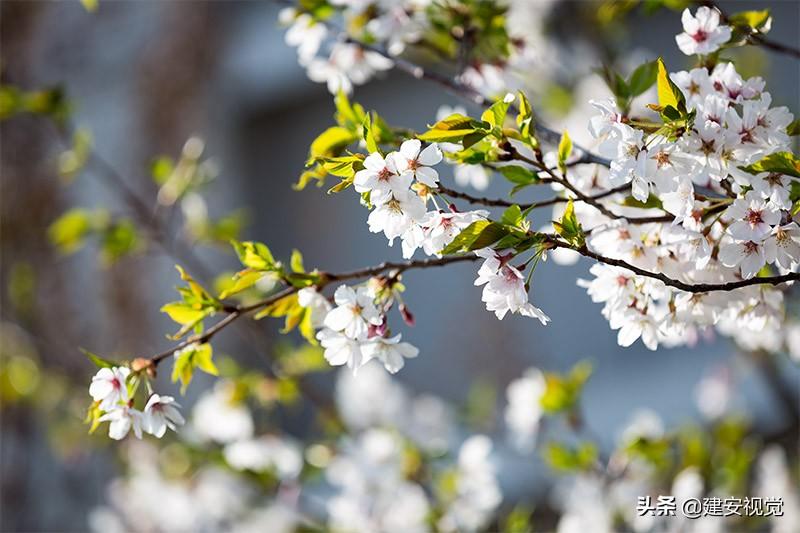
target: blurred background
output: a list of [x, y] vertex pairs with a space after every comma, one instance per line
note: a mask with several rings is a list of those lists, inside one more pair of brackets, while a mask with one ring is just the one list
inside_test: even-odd
[[[152, 162], [161, 155], [177, 158], [189, 137], [201, 137], [219, 175], [203, 192], [209, 219], [242, 226], [240, 237], [266, 242], [276, 255], [287, 259], [294, 247], [303, 251], [307, 267], [340, 271], [400, 258], [400, 247], [387, 248], [384, 237], [367, 232], [365, 211], [351, 194], [325, 195], [326, 188], [291, 189], [304, 166], [310, 141], [332, 122], [333, 103], [325, 87], [308, 81], [276, 20], [280, 7], [270, 2], [102, 2], [96, 13], [89, 13], [76, 1], [48, 2], [4, 0], [0, 5], [2, 83], [30, 91], [59, 85], [72, 106], [73, 124], [90, 132], [94, 148], [131, 192], [154, 204], [158, 186], [152, 178]], [[103, 502], [107, 483], [120, 469], [113, 446], [104, 435], [88, 436], [82, 421], [89, 398], [86, 388], [94, 369], [78, 348], [119, 359], [159, 352], [169, 347], [174, 324], [157, 310], [174, 296], [176, 261], [209, 283], [214, 274], [238, 266], [228, 246], [209, 239], [196, 245], [176, 244], [177, 260], [152, 243], [112, 264], [98, 260], [99, 246], [93, 242], [73, 254], [63, 254], [48, 239], [48, 227], [69, 208], [80, 207], [130, 215], [130, 209], [106, 171], [93, 164], [70, 179], [63, 177], [65, 135], [44, 118], [27, 115], [0, 122], [0, 212], [2, 267], [1, 377], [0, 527], [3, 531], [86, 530], [88, 510]], [[590, 263], [583, 261], [572, 267], [542, 264], [533, 280], [532, 301], [553, 319], [548, 327], [513, 316], [499, 323], [482, 308], [472, 265], [411, 272], [406, 277], [406, 301], [417, 322], [403, 334], [421, 350], [396, 378], [414, 391], [435, 393], [459, 405], [466, 404], [478, 386], [499, 391], [530, 366], [564, 371], [581, 359], [592, 359], [596, 371], [586, 391], [586, 418], [607, 445], [637, 409], [652, 408], [670, 426], [698, 418], [695, 387], [708, 373], [731, 372], [737, 382], [734, 405], [766, 431], [785, 431], [793, 416], [776, 399], [776, 389], [754, 363], [725, 338], [701, 338], [693, 348], [647, 350], [638, 342], [626, 350], [617, 346], [616, 335], [575, 280], [586, 275]], [[600, 27], [583, 15], [584, 2], [547, 2], [535, 13], [548, 19], [548, 37], [557, 47], [577, 39], [601, 52], [550, 80], [554, 88], [533, 101], [555, 127], [568, 123], [570, 104], [583, 105], [588, 91], [573, 84], [604, 61], [627, 61], [630, 56], [652, 60], [657, 49], [674, 71], [690, 64], [674, 44], [681, 14], [665, 10], [650, 18], [635, 12], [626, 27]], [[418, 129], [433, 121], [440, 105], [462, 104], [436, 87], [394, 71], [356, 90], [352, 99], [380, 113], [390, 124]], [[748, 47], [740, 70], [766, 77], [775, 105], [787, 105], [797, 116], [800, 100], [798, 68], [791, 58]], [[251, 328], [229, 328], [214, 343], [243, 366], [258, 369], [278, 340], [279, 323], [258, 322], [257, 328], [267, 331], [254, 341]], [[800, 3], [775, 1], [749, 3], [773, 10], [772, 39], [797, 45]], [[198, 379], [189, 390], [185, 406], [212, 381]], [[321, 391], [332, 393], [333, 375], [313, 377]], [[502, 196], [509, 187], [496, 179], [485, 195]], [[786, 368], [787, 387], [799, 390], [797, 369]], [[162, 390], [178, 392], [165, 375], [160, 377]], [[586, 142], [586, 132], [569, 125], [574, 138]], [[168, 238], [180, 241], [181, 226], [175, 223]], [[596, 83], [588, 96], [598, 98], [603, 88]], [[518, 199], [535, 199], [537, 193], [527, 189]]]

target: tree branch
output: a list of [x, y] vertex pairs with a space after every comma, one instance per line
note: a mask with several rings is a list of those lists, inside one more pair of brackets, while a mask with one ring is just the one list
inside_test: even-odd
[[[785, 54], [800, 59], [800, 49], [777, 42], [769, 39], [762, 34], [758, 33], [752, 33], [747, 36], [747, 42], [753, 45], [758, 45], [776, 52]], [[729, 17], [714, 0], [697, 0], [698, 4], [708, 6], [720, 12], [722, 22], [729, 22]]]
[[[459, 262], [475, 261], [480, 258], [474, 255], [463, 255], [461, 256], [448, 256], [440, 258], [399, 262], [385, 262], [374, 266], [352, 271], [334, 274], [325, 272], [319, 273], [322, 280], [315, 288], [320, 289], [333, 282], [364, 278], [390, 271], [395, 276], [411, 269], [428, 268], [442, 266]], [[188, 338], [170, 349], [152, 356], [148, 358], [156, 365], [177, 351], [192, 344], [208, 342], [217, 334], [239, 318], [257, 310], [262, 309], [278, 301], [299, 291], [298, 287], [290, 286], [283, 289], [261, 301], [248, 305], [241, 305], [222, 308], [227, 315], [203, 333]]]
[[[449, 92], [461, 98], [483, 107], [489, 107], [493, 102], [475, 90], [455, 79], [427, 69], [407, 59], [389, 54], [383, 47], [365, 42], [353, 37], [347, 32], [328, 20], [318, 20], [317, 22], [340, 36], [345, 42], [356, 45], [365, 50], [374, 52], [392, 61], [399, 70], [417, 79], [423, 79], [435, 83]], [[581, 152], [581, 156], [570, 164], [597, 164], [608, 167], [610, 166], [610, 161], [575, 143], [573, 147]], [[534, 127], [543, 139], [552, 144], [557, 144], [562, 134], [537, 122]], [[296, 7], [295, 3], [277, 0], [277, 3]], [[516, 113], [520, 110], [513, 104], [509, 109]]]

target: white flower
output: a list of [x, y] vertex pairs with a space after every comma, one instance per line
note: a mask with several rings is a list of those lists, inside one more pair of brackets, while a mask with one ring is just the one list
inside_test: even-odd
[[367, 287], [359, 287], [355, 290], [347, 285], [340, 285], [333, 296], [337, 306], [327, 314], [324, 320], [324, 326], [336, 332], [341, 332], [350, 339], [361, 339], [366, 338], [370, 324], [377, 326], [381, 324], [382, 320], [374, 303], [374, 299]]
[[481, 210], [458, 213], [454, 213], [433, 211], [428, 213], [418, 224], [424, 228], [424, 234], [425, 238], [421, 244], [426, 254], [440, 256], [440, 252], [465, 228], [477, 220], [484, 219], [489, 215], [488, 211]]
[[400, 173], [412, 175], [416, 180], [430, 187], [435, 188], [439, 179], [437, 170], [430, 168], [442, 161], [442, 153], [435, 143], [431, 144], [424, 149], [421, 149], [421, 142], [416, 139], [412, 139], [403, 142], [399, 150], [394, 156], [395, 163]]
[[153, 394], [149, 399], [144, 410], [144, 430], [158, 438], [162, 438], [168, 428], [176, 432], [176, 427], [184, 424], [185, 420], [178, 410], [181, 406], [170, 396], [161, 396], [157, 394]]
[[689, 71], [682, 71], [670, 74], [671, 80], [681, 89], [685, 97], [688, 109], [694, 109], [697, 104], [703, 102], [707, 95], [713, 91], [713, 88], [707, 68], [696, 68]]
[[645, 346], [650, 350], [656, 350], [658, 343], [658, 334], [656, 325], [652, 317], [636, 308], [628, 308], [623, 311], [612, 314], [609, 321], [611, 329], [619, 329], [617, 341], [620, 346], [627, 347], [640, 338]]
[[649, 185], [647, 179], [648, 156], [643, 137], [643, 132], [626, 125], [619, 125], [618, 134], [619, 141], [616, 147], [616, 153], [612, 155], [613, 159], [610, 166], [609, 180], [612, 186], [618, 186], [632, 181], [632, 193], [635, 198], [642, 201], [646, 201], [649, 195]]
[[203, 439], [211, 439], [220, 443], [227, 443], [248, 438], [252, 436], [254, 429], [252, 416], [247, 406], [240, 402], [235, 401], [233, 397], [234, 389], [234, 383], [226, 381], [218, 381], [212, 391], [203, 395], [194, 406], [192, 414], [192, 427]]
[[761, 241], [769, 234], [773, 226], [779, 223], [781, 217], [780, 212], [769, 203], [763, 199], [755, 191], [751, 191], [742, 199], [736, 199], [725, 212], [726, 216], [734, 221], [728, 228], [728, 233], [737, 240], [748, 241]]
[[324, 358], [333, 366], [347, 365], [355, 373], [363, 363], [360, 342], [339, 332], [327, 328], [320, 330], [317, 334], [317, 338], [324, 350]]
[[330, 302], [313, 287], [306, 287], [298, 291], [298, 304], [303, 307], [309, 309], [311, 314], [311, 324], [314, 329], [318, 329], [322, 327], [327, 314], [332, 308]]
[[502, 320], [506, 314], [510, 312], [537, 319], [545, 326], [550, 318], [540, 310], [528, 302], [528, 296], [522, 274], [515, 268], [504, 264], [494, 255], [494, 251], [479, 250], [475, 253], [487, 259], [479, 271], [479, 275], [475, 282], [476, 286], [485, 284], [482, 295], [482, 301], [486, 303], [487, 310], [494, 312], [498, 319]]
[[790, 269], [792, 264], [800, 261], [800, 229], [794, 222], [783, 226], [776, 226], [771, 234], [764, 243], [765, 256], [768, 263], [777, 263], [785, 269]]
[[732, 389], [728, 372], [724, 368], [719, 371], [716, 371], [705, 376], [699, 381], [695, 389], [695, 398], [697, 406], [705, 418], [712, 420], [717, 419], [724, 415], [728, 408], [731, 400]]
[[702, 5], [693, 16], [688, 8], [683, 11], [682, 20], [684, 32], [676, 36], [676, 41], [681, 51], [686, 55], [703, 54], [709, 54], [717, 50], [731, 38], [731, 27], [724, 25], [720, 25], [720, 15], [717, 10]]
[[328, 59], [315, 58], [308, 63], [307, 68], [308, 77], [313, 81], [327, 84], [328, 89], [331, 94], [337, 94], [340, 90], [348, 94], [352, 92], [353, 84], [360, 85], [366, 83], [376, 71], [387, 70], [394, 66], [392, 61], [375, 52], [363, 49], [355, 44], [339, 42], [334, 44]]
[[315, 56], [319, 50], [322, 42], [325, 38], [328, 32], [324, 24], [317, 23], [312, 16], [306, 13], [302, 13], [295, 18], [285, 35], [285, 40], [288, 45], [297, 48], [298, 57], [300, 65], [304, 66], [308, 65]]
[[506, 393], [508, 404], [505, 410], [505, 421], [512, 433], [513, 438], [516, 444], [524, 448], [531, 448], [536, 435], [542, 415], [540, 400], [545, 390], [545, 382], [544, 375], [537, 368], [529, 368], [522, 377], [511, 382], [508, 387]]
[[600, 114], [592, 116], [589, 121], [589, 131], [594, 138], [603, 141], [611, 134], [619, 130], [619, 126], [621, 123], [622, 115], [618, 109], [616, 102], [612, 97], [604, 101], [590, 100], [589, 104], [601, 112]]
[[297, 446], [293, 442], [273, 436], [265, 436], [255, 439], [248, 439], [234, 442], [225, 446], [223, 453], [226, 462], [236, 470], [250, 470], [256, 472], [264, 472], [272, 470], [282, 479], [292, 479], [298, 476], [303, 466], [302, 456]]
[[406, 175], [401, 176], [396, 165], [394, 157], [390, 154], [385, 158], [379, 153], [371, 153], [363, 162], [365, 168], [356, 173], [353, 182], [355, 190], [360, 193], [371, 191], [378, 191], [374, 198], [370, 198], [374, 203], [379, 195], [388, 193], [392, 191], [404, 191], [408, 189], [412, 181], [411, 176]]
[[115, 367], [111, 368], [102, 368], [97, 372], [93, 378], [89, 388], [89, 392], [93, 399], [100, 402], [99, 407], [105, 411], [109, 411], [115, 407], [121, 402], [127, 404], [129, 397], [126, 382], [127, 378], [130, 373], [130, 369], [126, 367]]
[[132, 427], [136, 437], [141, 439], [144, 421], [143, 414], [139, 411], [131, 407], [125, 406], [118, 406], [102, 416], [98, 420], [101, 422], [109, 421], [109, 437], [115, 440], [120, 440], [124, 438]]
[[751, 241], [743, 241], [724, 244], [720, 246], [718, 257], [722, 264], [729, 267], [740, 267], [742, 278], [749, 279], [755, 276], [759, 272], [766, 262], [765, 252], [763, 244]]
[[380, 203], [370, 214], [368, 218], [369, 230], [374, 233], [383, 232], [392, 245], [394, 238], [399, 237], [415, 222], [420, 220], [425, 214], [425, 205], [421, 198], [412, 191], [394, 191], [384, 197], [377, 199]]
[[404, 358], [413, 358], [417, 357], [419, 350], [408, 342], [400, 342], [401, 338], [401, 333], [391, 338], [377, 337], [373, 337], [367, 342], [362, 344], [361, 348], [364, 363], [372, 359], [377, 359], [383, 364], [387, 371], [393, 374], [400, 370], [405, 364]]

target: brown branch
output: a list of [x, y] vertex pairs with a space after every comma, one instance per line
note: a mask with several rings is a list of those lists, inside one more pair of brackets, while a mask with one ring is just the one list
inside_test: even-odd
[[720, 283], [686, 283], [669, 277], [663, 274], [648, 271], [622, 260], [606, 257], [590, 250], [586, 246], [576, 247], [557, 239], [550, 239], [550, 244], [555, 248], [565, 248], [574, 250], [586, 257], [593, 259], [598, 262], [627, 269], [638, 275], [662, 281], [666, 285], [691, 293], [699, 293], [723, 291], [729, 291], [753, 285], [777, 285], [800, 280], [800, 273], [791, 273], [779, 276], [765, 277], [754, 277], [749, 279]]
[[[567, 202], [570, 198], [562, 197], [554, 197], [540, 202], [520, 203], [510, 201], [502, 199], [494, 199], [483, 197], [474, 196], [463, 192], [454, 190], [443, 186], [439, 184], [437, 191], [457, 199], [461, 199], [473, 204], [483, 205], [491, 207], [509, 207], [513, 205], [517, 205], [522, 209], [543, 207], [557, 204]], [[625, 184], [621, 186], [588, 197], [595, 201], [629, 189], [631, 184]]]
[[[766, 37], [761, 33], [751, 32], [746, 38], [749, 44], [761, 46], [776, 52], [785, 54], [800, 59], [800, 49], [771, 40]], [[715, 1], [711, 0], [696, 0], [697, 4], [706, 6], [717, 10], [720, 14], [721, 21], [729, 24], [730, 20], [727, 15]]]
[[[225, 317], [201, 334], [192, 336], [173, 347], [167, 350], [152, 356], [148, 358], [156, 365], [177, 351], [190, 345], [197, 343], [201, 344], [209, 341], [217, 334], [239, 318], [257, 310], [262, 309], [278, 301], [299, 291], [299, 287], [289, 286], [266, 298], [253, 304], [223, 307], [223, 311], [227, 313]], [[325, 272], [319, 273], [322, 281], [315, 286], [320, 289], [333, 282], [364, 278], [390, 271], [394, 277], [410, 269], [429, 268], [441, 266], [459, 262], [473, 261], [477, 260], [479, 256], [469, 255], [462, 256], [448, 256], [440, 258], [399, 262], [385, 262], [374, 266], [352, 271], [334, 274]]]
[[[428, 70], [422, 66], [402, 57], [392, 56], [383, 47], [365, 42], [353, 37], [330, 21], [326, 20], [320, 20], [316, 22], [324, 25], [333, 32], [337, 33], [347, 42], [358, 46], [364, 50], [372, 51], [392, 61], [397, 69], [417, 79], [423, 79], [436, 84], [455, 95], [482, 107], [490, 107], [494, 102], [472, 88], [451, 77]], [[581, 156], [570, 164], [572, 165], [585, 164], [597, 164], [608, 167], [610, 166], [610, 160], [602, 157], [579, 145], [573, 144], [574, 148], [581, 152]], [[552, 144], [558, 144], [562, 134], [538, 122], [535, 125], [536, 130], [543, 139]], [[518, 114], [519, 110], [515, 105], [511, 105], [509, 109]], [[287, 4], [287, 2], [279, 1], [279, 3]]]

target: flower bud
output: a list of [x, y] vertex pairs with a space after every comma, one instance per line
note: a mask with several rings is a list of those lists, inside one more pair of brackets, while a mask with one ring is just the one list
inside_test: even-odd
[[412, 313], [408, 309], [405, 304], [400, 304], [399, 309], [403, 319], [406, 324], [413, 327], [415, 324], [415, 319]]

